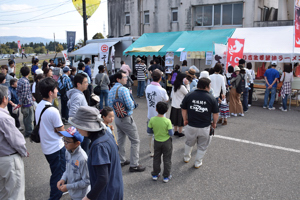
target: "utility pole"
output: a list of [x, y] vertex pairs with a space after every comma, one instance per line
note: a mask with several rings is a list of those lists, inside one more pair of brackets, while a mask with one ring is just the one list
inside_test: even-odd
[[56, 54], [56, 49], [55, 36], [55, 32], [54, 35], [54, 42], [55, 52]]
[[86, 44], [87, 38], [87, 23], [86, 8], [86, 0], [82, 0], [83, 15], [83, 22], [84, 36], [84, 45]]

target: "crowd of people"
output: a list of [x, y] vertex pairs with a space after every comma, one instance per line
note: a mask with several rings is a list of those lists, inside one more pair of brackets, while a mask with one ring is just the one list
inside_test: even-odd
[[[104, 65], [97, 66], [98, 72], [95, 78], [95, 83], [98, 88], [99, 103], [96, 107], [92, 97], [95, 90], [92, 84], [91, 59], [87, 58], [82, 62], [78, 64], [78, 68], [69, 67], [64, 63], [54, 64], [52, 59], [48, 62], [44, 61], [40, 70], [38, 59], [34, 58], [32, 62], [32, 68], [24, 66], [20, 69], [21, 79], [16, 79], [14, 62], [1, 66], [0, 81], [0, 143], [2, 147], [0, 151], [0, 181], [5, 184], [0, 186], [0, 199], [24, 199], [25, 186], [23, 157], [29, 156], [25, 144], [25, 138], [30, 137], [34, 129], [38, 127], [42, 151], [50, 167], [51, 172], [50, 183], [50, 199], [59, 199], [64, 192], [68, 192], [72, 199], [123, 199], [123, 190], [122, 167], [129, 165], [129, 172], [143, 172], [146, 168], [139, 161], [140, 140], [137, 126], [133, 117], [133, 112], [138, 106], [132, 94], [131, 68], [122, 60], [121, 69], [112, 76], [108, 76]], [[138, 58], [135, 67], [138, 82], [137, 93], [137, 98], [146, 98], [147, 104], [147, 127], [143, 127], [149, 136], [149, 147], [150, 155], [153, 159], [152, 179], [157, 182], [161, 173], [161, 157], [163, 156], [164, 169], [162, 176], [165, 183], [171, 181], [172, 153], [172, 137], [185, 137], [183, 161], [186, 163], [190, 162], [192, 149], [197, 143], [197, 151], [194, 165], [195, 169], [201, 167], [203, 158], [206, 152], [217, 124], [227, 125], [229, 116], [244, 116], [252, 104], [253, 84], [255, 74], [251, 64], [241, 59], [238, 66], [229, 66], [227, 74], [223, 71], [223, 67], [219, 62], [212, 68], [201, 71], [198, 79], [194, 67], [187, 67], [187, 61], [183, 62], [182, 66], [176, 65], [172, 73], [164, 77], [164, 67], [159, 65], [159, 60], [149, 62], [151, 66], [147, 67], [142, 59]], [[279, 72], [275, 69], [276, 63], [272, 63], [272, 67], [265, 72], [266, 90], [263, 108], [267, 108], [268, 99], [270, 98], [268, 110], [272, 110], [279, 76]], [[283, 84], [281, 91], [283, 102], [282, 111], [287, 111], [286, 100], [291, 91], [291, 84], [292, 78], [289, 66], [285, 66], [283, 74], [280, 80]], [[130, 159], [126, 158], [125, 146], [127, 136], [130, 141]], [[19, 108], [23, 115], [24, 131], [22, 128], [19, 119]], [[34, 80], [32, 85], [29, 80], [30, 73]], [[170, 116], [166, 116], [170, 105]], [[111, 124], [115, 122], [117, 132]], [[71, 126], [65, 130], [65, 125]]]

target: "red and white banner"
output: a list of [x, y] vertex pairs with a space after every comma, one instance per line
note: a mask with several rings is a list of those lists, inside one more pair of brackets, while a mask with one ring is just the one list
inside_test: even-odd
[[275, 61], [279, 63], [300, 62], [300, 55], [284, 54], [258, 54], [260, 53], [254, 54], [249, 54], [247, 53], [243, 55], [243, 59], [248, 62], [270, 62]]
[[68, 60], [69, 62], [67, 50], [63, 50], [65, 51], [61, 51], [61, 52], [63, 55], [66, 63]]
[[105, 61], [107, 65], [108, 61], [109, 61], [109, 47], [108, 45], [104, 43], [105, 44], [100, 45], [99, 48], [100, 48], [99, 51], [100, 52], [99, 55], [99, 59], [102, 63], [102, 65]]
[[21, 49], [21, 45], [19, 40], [18, 43], [18, 49]]
[[296, 48], [300, 48], [300, 18], [299, 20], [300, 14], [300, 4], [299, 0], [296, 0], [295, 3], [294, 7], [295, 9], [294, 8], [295, 16], [295, 29], [294, 27], [295, 31], [295, 46]]
[[228, 40], [227, 61], [226, 68], [226, 70], [229, 65], [235, 66], [239, 64], [239, 60], [243, 58], [244, 43], [245, 41], [246, 40], [242, 39], [229, 38]]

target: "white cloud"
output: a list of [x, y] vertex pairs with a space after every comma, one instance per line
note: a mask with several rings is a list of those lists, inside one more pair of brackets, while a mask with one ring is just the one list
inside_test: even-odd
[[25, 9], [35, 9], [35, 7], [25, 4], [2, 4], [4, 5], [0, 5], [0, 9], [3, 11], [21, 11]]
[[10, 30], [10, 28], [8, 27], [0, 27], [1, 30]]

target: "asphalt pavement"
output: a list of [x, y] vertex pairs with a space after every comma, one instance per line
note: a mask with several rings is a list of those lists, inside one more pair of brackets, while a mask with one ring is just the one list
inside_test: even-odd
[[[142, 173], [131, 173], [128, 166], [123, 167], [124, 195], [124, 200], [138, 200], [142, 199], [149, 200], [168, 199], [172, 200], [187, 199], [221, 200], [264, 199], [280, 200], [287, 199], [300, 199], [300, 159], [299, 107], [293, 107], [289, 112], [283, 112], [278, 109], [271, 111], [262, 108], [262, 93], [258, 93], [259, 101], [255, 102], [244, 117], [230, 117], [226, 126], [218, 125], [211, 143], [203, 160], [203, 166], [198, 169], [193, 167], [196, 150], [194, 146], [191, 162], [183, 163], [183, 157], [185, 137], [179, 138], [173, 137], [172, 173], [173, 177], [168, 183], [164, 183], [161, 178], [154, 182], [151, 177], [152, 165], [152, 159], [149, 152], [149, 140], [146, 132], [147, 108], [146, 99], [135, 99], [140, 106], [134, 111], [133, 116], [138, 128], [140, 139], [140, 163], [148, 168]], [[50, 189], [49, 185], [50, 169], [39, 144], [31, 143], [26, 139], [30, 158], [24, 158], [26, 183], [26, 200], [39, 200], [48, 198]], [[127, 139], [126, 154], [129, 159], [130, 147], [130, 141]], [[64, 195], [62, 199], [70, 199], [69, 195]], [[281, 107], [277, 103], [276, 108]]]

